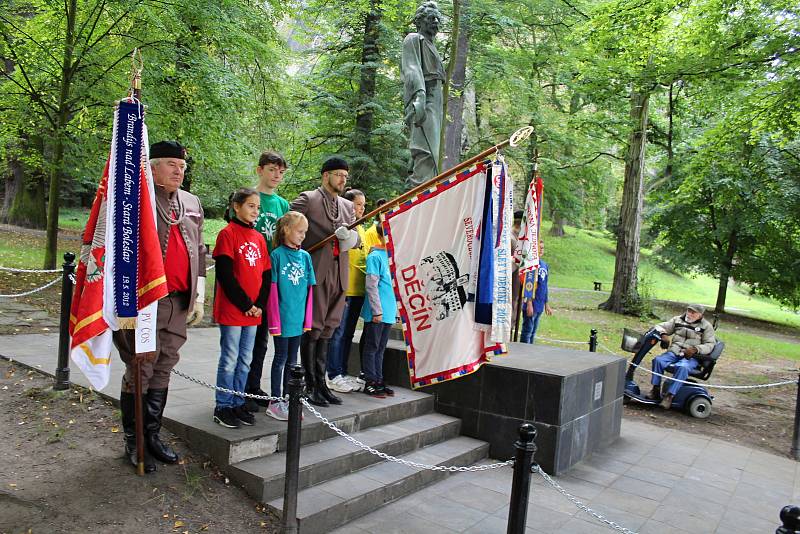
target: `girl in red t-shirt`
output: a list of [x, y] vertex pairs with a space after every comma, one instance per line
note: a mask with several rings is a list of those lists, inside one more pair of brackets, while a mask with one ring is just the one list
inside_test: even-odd
[[[220, 342], [221, 351], [217, 374], [217, 386], [239, 392], [244, 391], [250, 365], [257, 327], [267, 303], [271, 281], [270, 273], [271, 265], [263, 235], [252, 227], [259, 214], [260, 196], [254, 189], [242, 188], [231, 195], [225, 217], [229, 223], [218, 235], [213, 253], [216, 264], [216, 293], [214, 305], [214, 319], [219, 325], [221, 337]], [[246, 409], [244, 398], [217, 390], [213, 420], [217, 423], [228, 428], [238, 428], [240, 424], [253, 425], [256, 417]]]

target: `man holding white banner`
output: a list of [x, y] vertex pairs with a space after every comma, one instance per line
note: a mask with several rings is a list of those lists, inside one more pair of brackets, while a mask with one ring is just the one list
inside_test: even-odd
[[[165, 272], [168, 295], [158, 301], [154, 336], [141, 328], [116, 330], [113, 335], [114, 342], [127, 368], [122, 380], [120, 400], [127, 455], [136, 466], [135, 431], [134, 360], [138, 353], [147, 352], [153, 355], [142, 361], [141, 366], [145, 440], [146, 448], [156, 459], [166, 463], [176, 463], [179, 457], [170, 446], [162, 442], [159, 435], [172, 370], [179, 360], [179, 350], [186, 341], [187, 323], [196, 324], [202, 319], [205, 288], [205, 262], [206, 250], [202, 240], [203, 210], [198, 197], [180, 189], [186, 168], [185, 148], [173, 141], [163, 141], [150, 146], [150, 162], [154, 181], [158, 239]], [[155, 465], [146, 453], [145, 471], [155, 471]], [[139, 321], [147, 318], [140, 314]]]

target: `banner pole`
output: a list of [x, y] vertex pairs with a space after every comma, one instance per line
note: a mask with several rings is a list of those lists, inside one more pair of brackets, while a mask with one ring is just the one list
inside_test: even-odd
[[[352, 229], [380, 213], [388, 211], [399, 204], [419, 193], [435, 185], [439, 182], [469, 167], [509, 145], [514, 146], [528, 138], [534, 129], [529, 126], [518, 130], [509, 138], [483, 151], [477, 155], [443, 172], [431, 179], [398, 196], [382, 205], [367, 213], [349, 226]], [[336, 236], [332, 234], [307, 249], [308, 252], [312, 252], [320, 248]]]
[[[145, 472], [144, 467], [144, 450], [143, 399], [141, 365], [146, 353], [140, 353], [136, 352], [134, 358], [134, 378], [135, 412], [135, 425], [137, 456], [137, 475], [144, 476]], [[131, 85], [133, 97], [141, 103], [141, 75], [142, 71], [141, 54], [138, 49], [134, 49], [132, 56], [132, 78]], [[137, 52], [139, 61], [137, 66]]]

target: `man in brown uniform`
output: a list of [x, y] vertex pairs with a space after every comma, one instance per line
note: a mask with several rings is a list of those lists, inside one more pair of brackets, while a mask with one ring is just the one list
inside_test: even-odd
[[314, 190], [304, 192], [290, 204], [290, 209], [302, 213], [307, 217], [309, 225], [303, 247], [307, 249], [334, 233], [337, 237], [311, 253], [317, 284], [313, 292], [313, 314], [312, 329], [302, 336], [300, 349], [302, 363], [306, 373], [309, 401], [318, 406], [343, 403], [328, 388], [326, 382], [327, 355], [329, 341], [341, 321], [349, 277], [349, 255], [344, 252], [360, 243], [357, 231], [346, 228], [355, 221], [353, 203], [339, 196], [344, 192], [350, 169], [346, 161], [337, 157], [331, 157], [321, 166], [322, 186]]
[[[159, 435], [162, 417], [166, 402], [171, 371], [179, 360], [179, 350], [186, 340], [187, 324], [196, 324], [202, 319], [205, 288], [205, 260], [206, 250], [202, 240], [203, 210], [198, 197], [180, 189], [186, 168], [185, 149], [177, 142], [163, 141], [150, 146], [150, 161], [154, 179], [157, 216], [157, 228], [169, 294], [158, 302], [156, 351], [154, 357], [144, 360], [141, 365], [144, 423], [146, 449], [145, 458], [145, 471], [152, 472], [157, 469], [150, 454], [162, 462], [173, 463], [178, 462], [178, 456], [170, 446], [161, 441]], [[114, 342], [126, 366], [120, 397], [126, 454], [133, 465], [137, 465], [134, 413], [135, 407], [133, 365], [135, 353], [134, 330], [120, 330], [114, 333]]]

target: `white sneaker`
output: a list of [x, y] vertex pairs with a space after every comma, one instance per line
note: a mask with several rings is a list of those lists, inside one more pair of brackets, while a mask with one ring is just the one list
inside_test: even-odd
[[363, 388], [363, 381], [359, 382], [359, 381], [356, 377], [349, 375], [344, 375], [344, 380], [345, 378], [346, 383], [350, 385], [352, 391], [361, 391]]
[[344, 375], [338, 375], [328, 382], [328, 387], [333, 390], [340, 393], [348, 393], [354, 390], [351, 385], [345, 378]]

